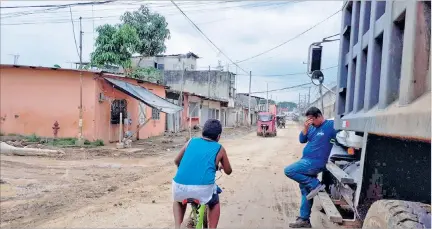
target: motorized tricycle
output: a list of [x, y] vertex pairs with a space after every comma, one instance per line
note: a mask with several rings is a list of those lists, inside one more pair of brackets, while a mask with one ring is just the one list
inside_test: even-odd
[[261, 136], [265, 137], [270, 136], [277, 136], [276, 123], [276, 117], [272, 113], [266, 112], [261, 112], [258, 114], [257, 127], [257, 136]]

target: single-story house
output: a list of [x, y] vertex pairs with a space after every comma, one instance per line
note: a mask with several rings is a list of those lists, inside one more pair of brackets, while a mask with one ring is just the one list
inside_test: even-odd
[[182, 96], [182, 100], [183, 100], [181, 105], [179, 105], [183, 107], [183, 111], [176, 114], [168, 115], [167, 122], [167, 131], [175, 131], [179, 130], [188, 129], [190, 124], [192, 128], [195, 126], [203, 126], [208, 119], [216, 119], [220, 120], [223, 126], [226, 126], [226, 110], [228, 105], [228, 101], [226, 100], [211, 98], [193, 93], [189, 92], [182, 92], [175, 90], [171, 89], [167, 89], [167, 100], [175, 104], [179, 104], [180, 93]]
[[[13, 65], [0, 65], [0, 100], [0, 131], [4, 134], [15, 134], [26, 135], [35, 134], [42, 137], [54, 137], [53, 131], [56, 121], [59, 127], [57, 137], [61, 138], [68, 137], [79, 137], [79, 129], [82, 124], [83, 138], [90, 140], [102, 139], [105, 143], [119, 141], [120, 116], [122, 116], [123, 129], [122, 134], [129, 134], [137, 132], [132, 139], [146, 138], [163, 134], [165, 130], [165, 113], [175, 113], [183, 109], [165, 100], [165, 86], [158, 84], [107, 73], [83, 70]], [[80, 121], [80, 101], [82, 101], [82, 121]]]

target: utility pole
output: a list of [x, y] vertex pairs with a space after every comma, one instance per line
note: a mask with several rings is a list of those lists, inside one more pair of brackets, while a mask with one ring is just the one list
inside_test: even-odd
[[250, 70], [249, 84], [249, 88], [248, 101], [248, 125], [251, 125], [251, 88], [252, 74]]
[[267, 84], [267, 88], [266, 103], [266, 109], [268, 113], [269, 111], [269, 107], [268, 92], [268, 81]]
[[300, 114], [301, 114], [300, 105], [300, 101], [301, 95], [299, 92], [299, 98], [297, 106], [297, 108]]
[[83, 81], [82, 62], [82, 39], [83, 35], [82, 26], [82, 17], [79, 18], [80, 22], [80, 43], [79, 47], [80, 53], [79, 52], [80, 66], [80, 97], [79, 116], [79, 138], [76, 144], [81, 146], [84, 144], [83, 131], [83, 109], [82, 105], [83, 95], [82, 93], [83, 89]]
[[[238, 78], [237, 80], [238, 74], [238, 67], [236, 64], [236, 71], [235, 75], [236, 73], [235, 78], [235, 85], [236, 93], [237, 95], [238, 83]], [[237, 59], [236, 62], [238, 62]]]
[[[185, 72], [184, 61], [182, 61], [182, 67], [181, 84], [181, 88], [180, 95], [178, 101], [178, 105], [182, 107], [183, 99], [184, 83], [184, 74]], [[175, 114], [173, 118], [174, 122], [174, 132], [177, 133], [176, 124], [175, 126], [176, 121]], [[181, 111], [179, 111], [179, 120], [180, 124], [179, 124], [180, 126], [182, 124], [181, 119]], [[179, 125], [179, 129], [180, 129], [180, 127]]]
[[210, 72], [211, 68], [209, 64], [208, 77], [208, 119], [210, 119]]
[[322, 87], [322, 83], [320, 83], [319, 87], [319, 91], [321, 99], [321, 110], [323, 117], [324, 115], [324, 105], [323, 100], [324, 100], [323, 96]]
[[311, 87], [309, 87], [308, 98], [308, 108], [310, 105], [310, 97]]

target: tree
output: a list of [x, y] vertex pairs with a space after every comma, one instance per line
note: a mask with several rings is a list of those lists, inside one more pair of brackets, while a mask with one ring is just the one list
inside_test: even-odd
[[155, 83], [161, 83], [162, 79], [163, 79], [162, 76], [161, 72], [159, 70], [152, 67], [144, 68], [137, 67], [137, 68], [132, 69], [132, 70], [129, 75], [132, 78], [144, 80], [149, 81]]
[[137, 46], [140, 42], [135, 28], [131, 26], [126, 24], [122, 25], [114, 25], [104, 24], [106, 25], [99, 26], [96, 30], [98, 34], [95, 45], [95, 51], [91, 55], [91, 61], [92, 65], [97, 66], [103, 66], [107, 64], [121, 66], [126, 70], [131, 68], [131, 58], [133, 53], [135, 53]]
[[170, 32], [168, 28], [167, 29], [168, 24], [163, 16], [157, 13], [151, 12], [148, 7], [142, 5], [138, 10], [131, 12], [127, 12], [122, 15], [121, 19], [124, 24], [135, 28], [139, 38], [139, 44], [137, 44], [136, 50], [140, 55], [145, 56], [153, 56], [162, 53], [166, 51], [165, 41], [170, 38]]

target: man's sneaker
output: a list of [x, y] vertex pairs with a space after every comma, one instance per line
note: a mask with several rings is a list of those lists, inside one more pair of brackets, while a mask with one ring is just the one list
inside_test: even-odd
[[321, 184], [320, 184], [308, 194], [306, 198], [308, 199], [306, 200], [310, 200], [316, 196], [319, 192], [324, 190], [325, 189], [325, 185]]
[[291, 228], [312, 228], [309, 218], [308, 220], [303, 219], [299, 217], [298, 217], [296, 221], [294, 223], [290, 223], [289, 226]]

